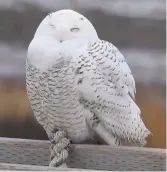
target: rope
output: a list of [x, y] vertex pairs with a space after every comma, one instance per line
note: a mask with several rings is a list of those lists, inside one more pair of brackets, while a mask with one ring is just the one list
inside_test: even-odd
[[59, 165], [59, 167], [63, 165], [64, 168], [67, 165], [65, 164], [64, 163], [68, 157], [68, 153], [70, 144], [69, 138], [68, 140], [66, 134], [64, 131], [57, 131], [56, 134], [55, 132], [51, 141], [51, 161], [49, 165], [49, 166], [54, 167], [58, 167]]
[[50, 163], [49, 167], [50, 166], [53, 167], [57, 167], [64, 163], [65, 161], [68, 157], [68, 151], [65, 149], [63, 149], [60, 154], [56, 154], [58, 155], [54, 157]]

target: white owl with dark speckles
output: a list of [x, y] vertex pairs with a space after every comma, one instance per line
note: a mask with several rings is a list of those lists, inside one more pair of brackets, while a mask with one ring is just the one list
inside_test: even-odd
[[134, 101], [135, 93], [135, 82], [130, 69], [126, 62], [124, 57], [114, 45], [106, 41], [100, 40], [95, 29], [88, 19], [82, 15], [71, 10], [61, 10], [57, 12], [49, 14], [40, 24], [28, 49], [26, 76], [27, 90], [31, 106], [33, 110], [34, 114], [38, 121], [44, 128], [50, 139], [55, 130], [62, 130], [66, 132], [68, 137], [75, 143], [79, 143], [94, 137], [97, 135], [107, 144], [120, 145], [133, 145], [142, 146], [146, 143], [145, 139], [150, 133], [144, 124], [140, 116], [140, 110]]

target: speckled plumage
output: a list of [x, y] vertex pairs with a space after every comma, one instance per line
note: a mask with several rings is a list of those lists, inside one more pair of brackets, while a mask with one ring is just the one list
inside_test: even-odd
[[[51, 40], [41, 45], [41, 41], [35, 41], [36, 36], [30, 45], [28, 54], [26, 74], [27, 90], [33, 112], [38, 121], [44, 128], [49, 136], [51, 136], [53, 131], [58, 128], [67, 132], [68, 138], [75, 142], [81, 142], [94, 136], [94, 130], [89, 124], [91, 120], [95, 121], [103, 127], [105, 131], [110, 133], [114, 140], [114, 145], [125, 144], [143, 146], [145, 143], [145, 139], [150, 133], [148, 129], [145, 126], [140, 116], [140, 110], [133, 100], [136, 92], [135, 87], [135, 82], [130, 70], [123, 56], [115, 46], [109, 42], [98, 39], [77, 39], [77, 37], [73, 40], [73, 35], [67, 40], [60, 44], [55, 41], [55, 45]], [[41, 69], [39, 64], [30, 57], [42, 56], [42, 58], [37, 62], [42, 63], [41, 61], [54, 56], [50, 63], [47, 64], [43, 63]], [[88, 111], [93, 117], [88, 121], [86, 114]], [[71, 46], [71, 44], [77, 44], [79, 41], [79, 45], [75, 46]], [[49, 18], [56, 17], [56, 16], [49, 16]], [[77, 13], [79, 17], [81, 16]]]
[[50, 137], [52, 133], [56, 128], [61, 129], [67, 132], [69, 137], [74, 141], [79, 142], [85, 139], [85, 137], [88, 137], [88, 130], [87, 126], [86, 121], [83, 114], [83, 105], [81, 105], [78, 99], [77, 90], [75, 84], [75, 67], [74, 69], [75, 64], [68, 61], [66, 64], [62, 64], [61, 60], [57, 65], [53, 65], [49, 70], [45, 72], [41, 72], [33, 66], [27, 64], [27, 90], [32, 108], [35, 115], [38, 121], [44, 128]]

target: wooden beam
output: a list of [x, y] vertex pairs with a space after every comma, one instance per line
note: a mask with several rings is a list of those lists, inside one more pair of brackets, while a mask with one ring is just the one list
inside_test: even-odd
[[18, 164], [4, 163], [0, 163], [0, 170], [15, 170], [19, 171], [17, 170], [21, 171], [19, 170], [34, 171], [88, 171], [83, 169], [65, 168], [57, 168], [45, 166], [28, 165]]
[[[113, 171], [117, 170], [118, 171], [131, 171], [129, 170], [136, 171], [160, 171], [166, 169], [166, 150], [164, 149], [145, 148], [133, 147], [122, 147], [102, 145], [93, 145], [80, 144], [76, 145], [71, 145], [71, 150], [70, 155], [68, 159], [67, 164], [69, 168], [86, 169], [106, 170]], [[31, 165], [43, 166], [47, 166], [49, 162], [49, 154], [50, 156], [49, 148], [50, 144], [48, 141], [36, 140], [31, 140], [11, 138], [0, 138], [0, 162], [3, 163], [24, 164]]]

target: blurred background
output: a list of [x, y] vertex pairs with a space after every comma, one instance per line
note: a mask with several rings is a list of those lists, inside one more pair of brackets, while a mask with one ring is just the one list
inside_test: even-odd
[[94, 25], [98, 33], [100, 38], [111, 42], [118, 47], [125, 57], [135, 77], [137, 88], [136, 100], [142, 112], [142, 116], [145, 123], [153, 135], [148, 138], [148, 147], [152, 147], [165, 148], [166, 144], [166, 88], [166, 74], [165, 70], [166, 66], [166, 54], [165, 50], [166, 46], [165, 42], [166, 38], [165, 19], [165, 0], [79, 0], [0, 0], [0, 82], [0, 137], [11, 137], [35, 139], [48, 139], [42, 127], [37, 122], [32, 113], [27, 97], [25, 83], [25, 61], [27, 48], [41, 20], [50, 12], [66, 8], [73, 9], [85, 15]]

